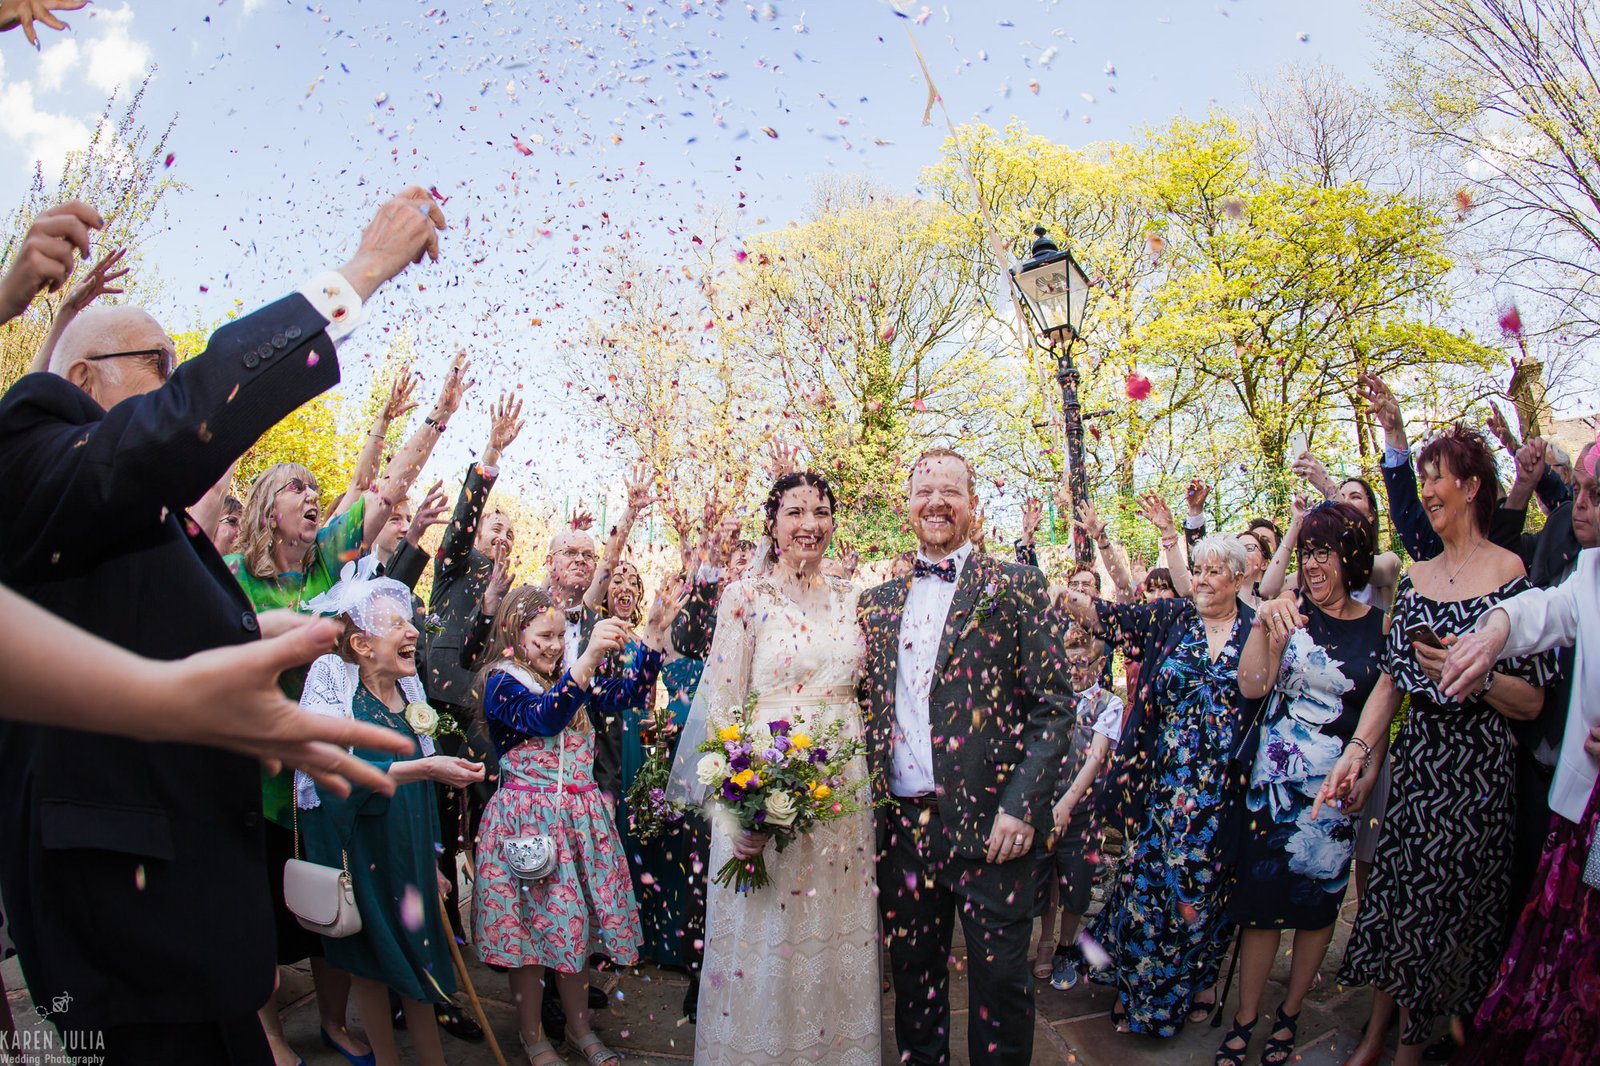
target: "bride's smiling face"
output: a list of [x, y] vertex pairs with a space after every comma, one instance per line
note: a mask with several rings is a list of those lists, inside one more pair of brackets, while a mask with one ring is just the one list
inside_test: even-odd
[[829, 547], [834, 529], [834, 515], [826, 496], [815, 487], [800, 485], [786, 491], [780, 499], [771, 530], [772, 540], [780, 557], [794, 564], [819, 563]]

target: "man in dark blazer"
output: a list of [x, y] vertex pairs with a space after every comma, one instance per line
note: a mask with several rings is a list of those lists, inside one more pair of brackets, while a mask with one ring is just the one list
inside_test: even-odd
[[[0, 401], [0, 479], [15, 495], [0, 513], [0, 582], [85, 630], [143, 655], [163, 660], [258, 638], [264, 625], [187, 509], [272, 425], [340, 380], [336, 343], [352, 329], [372, 291], [423, 254], [435, 255], [442, 216], [425, 190], [413, 187], [381, 208], [349, 264], [313, 278], [303, 289], [216, 331], [203, 353], [175, 369], [174, 345], [154, 319], [130, 307], [86, 312], [65, 332], [51, 357], [51, 372], [26, 375]], [[62, 1033], [78, 1033], [111, 1063], [272, 1063], [256, 1013], [274, 993], [274, 933], [263, 849], [259, 767], [248, 758], [198, 746], [148, 743], [46, 727], [5, 724], [0, 726], [0, 886], [32, 996]]]
[[859, 608], [868, 651], [859, 690], [871, 765], [884, 808], [880, 816], [879, 903], [889, 943], [895, 998], [895, 1034], [903, 1061], [920, 1066], [949, 1063], [948, 961], [955, 918], [960, 914], [968, 950], [968, 1059], [976, 1066], [1022, 1066], [1031, 1060], [1034, 1029], [1034, 982], [1029, 964], [1034, 902], [1035, 854], [1052, 827], [1053, 788], [1070, 740], [1074, 701], [1063, 668], [1063, 635], [1042, 572], [975, 553], [969, 537], [977, 501], [971, 466], [957, 454], [937, 449], [919, 458], [911, 474], [909, 516], [920, 547], [913, 574], [865, 592]]

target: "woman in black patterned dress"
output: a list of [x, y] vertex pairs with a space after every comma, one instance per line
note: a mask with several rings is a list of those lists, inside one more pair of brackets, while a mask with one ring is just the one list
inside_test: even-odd
[[1403, 694], [1410, 693], [1410, 710], [1395, 744], [1389, 809], [1339, 979], [1343, 983], [1375, 987], [1371, 1019], [1347, 1066], [1371, 1066], [1382, 1056], [1387, 1026], [1398, 1003], [1402, 1028], [1395, 1066], [1415, 1066], [1437, 1018], [1473, 1014], [1494, 977], [1504, 945], [1502, 920], [1509, 884], [1514, 805], [1512, 738], [1507, 721], [1537, 715], [1551, 666], [1548, 656], [1502, 662], [1484, 689], [1462, 702], [1445, 698], [1438, 684], [1445, 655], [1431, 643], [1453, 644], [1491, 605], [1529, 587], [1519, 557], [1488, 542], [1485, 536], [1495, 504], [1496, 473], [1492, 454], [1477, 433], [1458, 426], [1432, 441], [1419, 455], [1420, 499], [1444, 545], [1443, 554], [1415, 565], [1399, 586], [1379, 679], [1353, 737], [1320, 794], [1318, 803], [1344, 801], [1365, 766], [1381, 755]]

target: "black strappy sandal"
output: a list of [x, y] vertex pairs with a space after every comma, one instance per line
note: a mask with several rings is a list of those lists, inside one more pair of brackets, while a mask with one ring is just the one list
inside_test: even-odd
[[1125, 1034], [1132, 1032], [1129, 1021], [1128, 1012], [1119, 994], [1118, 998], [1114, 1003], [1110, 1013], [1110, 1017], [1116, 1032]]
[[[1245, 1058], [1248, 1052], [1256, 1020], [1252, 1019], [1248, 1025], [1242, 1025], [1235, 1018], [1231, 1029], [1216, 1052], [1215, 1066], [1244, 1066]], [[1227, 1046], [1236, 1040], [1242, 1045], [1236, 1049]]]
[[[1296, 1044], [1299, 1012], [1291, 1016], [1285, 1014], [1280, 1003], [1273, 1031], [1263, 1050], [1261, 1062], [1264, 1066], [1282, 1066], [1291, 1060]], [[1281, 1039], [1276, 1036], [1277, 1031], [1286, 1030], [1289, 1034], [1288, 1039]]]

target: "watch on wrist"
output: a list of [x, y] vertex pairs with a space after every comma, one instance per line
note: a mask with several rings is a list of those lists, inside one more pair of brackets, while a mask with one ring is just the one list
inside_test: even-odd
[[1488, 696], [1494, 684], [1497, 675], [1492, 669], [1487, 675], [1476, 697], [1480, 700]]
[[423, 420], [424, 425], [432, 427], [436, 433], [442, 434], [447, 427], [445, 423], [430, 416], [426, 416]]

